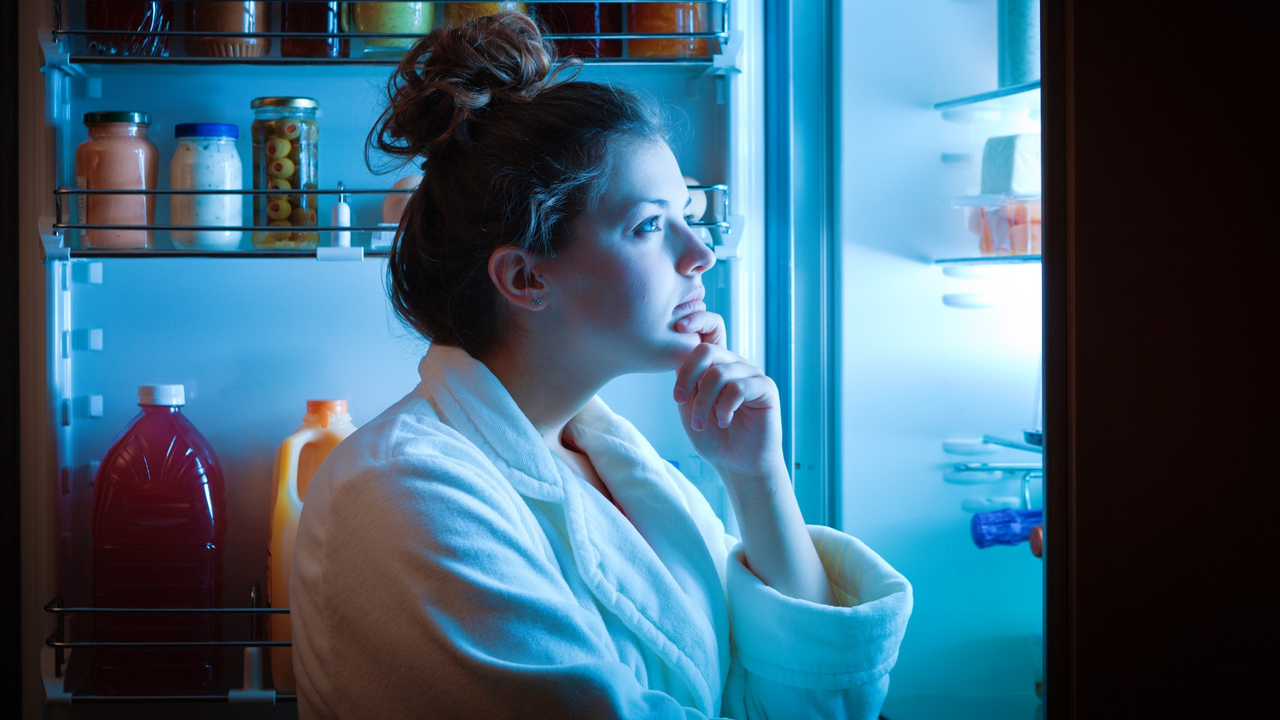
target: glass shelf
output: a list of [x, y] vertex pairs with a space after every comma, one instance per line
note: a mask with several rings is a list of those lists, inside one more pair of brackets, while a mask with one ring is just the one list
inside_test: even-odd
[[935, 110], [944, 111], [977, 106], [984, 106], [1003, 109], [1040, 108], [1041, 81], [1035, 81], [967, 96], [934, 104]]
[[1004, 265], [1041, 263], [1042, 255], [1008, 255], [950, 258], [934, 260], [934, 264], [943, 265]]
[[[403, 51], [394, 50], [362, 51], [363, 40], [418, 39], [422, 33], [366, 32], [353, 31], [331, 32], [285, 32], [277, 28], [253, 32], [200, 31], [171, 29], [139, 30], [89, 29], [78, 12], [72, 12], [72, 8], [83, 4], [83, 0], [54, 0], [56, 24], [49, 37], [59, 49], [61, 60], [77, 67], [93, 69], [114, 66], [180, 66], [203, 65], [232, 66], [397, 66], [403, 57]], [[703, 67], [715, 64], [715, 59], [730, 43], [729, 0], [692, 0], [706, 8], [706, 30], [699, 32], [640, 33], [636, 32], [544, 32], [543, 37], [546, 41], [630, 40], [707, 40], [708, 55], [693, 57], [558, 57], [556, 65], [573, 58], [589, 65], [606, 65], [674, 67], [684, 66]], [[262, 57], [226, 57], [188, 56], [183, 53], [182, 41], [190, 38], [266, 39], [276, 46]], [[161, 54], [111, 55], [86, 52], [84, 46], [88, 37], [139, 36], [166, 38], [172, 47]], [[285, 39], [337, 39], [361, 42], [350, 48], [351, 57], [285, 57], [279, 55], [279, 42]], [[555, 0], [522, 0], [537, 21], [537, 5]], [[441, 6], [435, 12], [442, 23], [445, 13]], [[660, 0], [629, 0], [632, 4], [657, 2]], [[621, 5], [625, 0], [604, 0], [609, 4]], [[433, 4], [440, 6], [451, 4], [453, 0]], [[277, 5], [287, 0], [266, 0]]]

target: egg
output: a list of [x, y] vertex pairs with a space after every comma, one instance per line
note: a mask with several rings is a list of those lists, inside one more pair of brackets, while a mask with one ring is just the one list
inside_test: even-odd
[[[691, 222], [701, 221], [706, 212], [708, 203], [707, 191], [703, 190], [689, 190], [690, 198], [691, 201], [686, 210], [685, 215]], [[687, 185], [701, 185], [700, 181], [688, 176], [683, 178]]]
[[[399, 224], [411, 196], [411, 193], [390, 193], [385, 196], [382, 206], [382, 223]], [[393, 184], [392, 189], [417, 188], [422, 180], [424, 175], [418, 174], [405, 177]]]

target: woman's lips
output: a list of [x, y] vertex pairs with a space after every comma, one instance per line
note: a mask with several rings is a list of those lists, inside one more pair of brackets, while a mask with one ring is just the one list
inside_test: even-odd
[[682, 317], [691, 313], [701, 311], [705, 311], [706, 307], [703, 298], [706, 292], [701, 289], [695, 293], [687, 300], [676, 307], [672, 313], [677, 317]]

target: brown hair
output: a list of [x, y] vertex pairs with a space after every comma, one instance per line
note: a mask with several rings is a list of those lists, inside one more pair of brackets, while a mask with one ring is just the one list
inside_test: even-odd
[[611, 152], [621, 142], [642, 138], [666, 140], [666, 128], [653, 102], [620, 88], [557, 76], [567, 67], [580, 68], [580, 62], [551, 71], [555, 56], [531, 19], [517, 12], [505, 11], [455, 27], [441, 26], [419, 41], [400, 64], [388, 83], [389, 104], [370, 134], [367, 146], [409, 162], [421, 156], [424, 181], [412, 195], [390, 254], [388, 288], [391, 303], [401, 318], [432, 342], [461, 347], [476, 357], [492, 348], [504, 327], [505, 302], [488, 276], [488, 258], [498, 247], [515, 246], [542, 256], [552, 256], [568, 242], [578, 216], [595, 205], [604, 189]]

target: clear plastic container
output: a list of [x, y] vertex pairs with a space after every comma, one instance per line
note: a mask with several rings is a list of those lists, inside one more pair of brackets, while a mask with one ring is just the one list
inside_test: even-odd
[[1042, 207], [1040, 198], [1021, 199], [1006, 198], [981, 206], [969, 208], [968, 229], [978, 237], [978, 251], [983, 256], [1040, 255], [1042, 250]]
[[[242, 190], [242, 165], [236, 146], [239, 133], [236, 125], [211, 123], [178, 124], [175, 128], [177, 144], [170, 166], [170, 188], [176, 190]], [[239, 226], [243, 224], [242, 195], [236, 192], [223, 195], [170, 195], [170, 224], [209, 227]], [[173, 230], [170, 237], [176, 245], [193, 249], [234, 250], [239, 246], [243, 233], [239, 230]]]
[[[77, 188], [84, 189], [155, 190], [158, 171], [158, 151], [146, 136], [151, 121], [149, 113], [126, 111], [87, 112], [83, 118], [90, 137], [77, 148], [75, 158]], [[84, 224], [141, 226], [154, 224], [156, 201], [155, 195], [139, 194], [77, 195], [78, 221]], [[81, 232], [81, 247], [106, 248], [150, 248], [153, 243], [153, 232], [148, 229], [89, 229]]]
[[[226, 527], [223, 476], [211, 446], [181, 412], [185, 399], [182, 385], [151, 385], [139, 387], [140, 412], [110, 446], [99, 467], [94, 483], [93, 540], [93, 591], [95, 607], [132, 608], [215, 608], [220, 606], [223, 543]], [[191, 648], [97, 648], [92, 655], [91, 674], [95, 692], [102, 694], [204, 694], [216, 691], [222, 670], [217, 648]], [[93, 640], [109, 642], [205, 642], [218, 640], [218, 623], [215, 615], [197, 614], [105, 614], [93, 616]]]
[[252, 238], [253, 246], [260, 249], [312, 249], [318, 246], [318, 232], [305, 229], [317, 226], [318, 196], [304, 191], [318, 189], [318, 126], [316, 119], [318, 104], [314, 99], [302, 97], [259, 97], [250, 102], [256, 116], [251, 127], [252, 142], [253, 188], [280, 190], [280, 195], [254, 195], [254, 226], [278, 226], [278, 231], [253, 231]]

